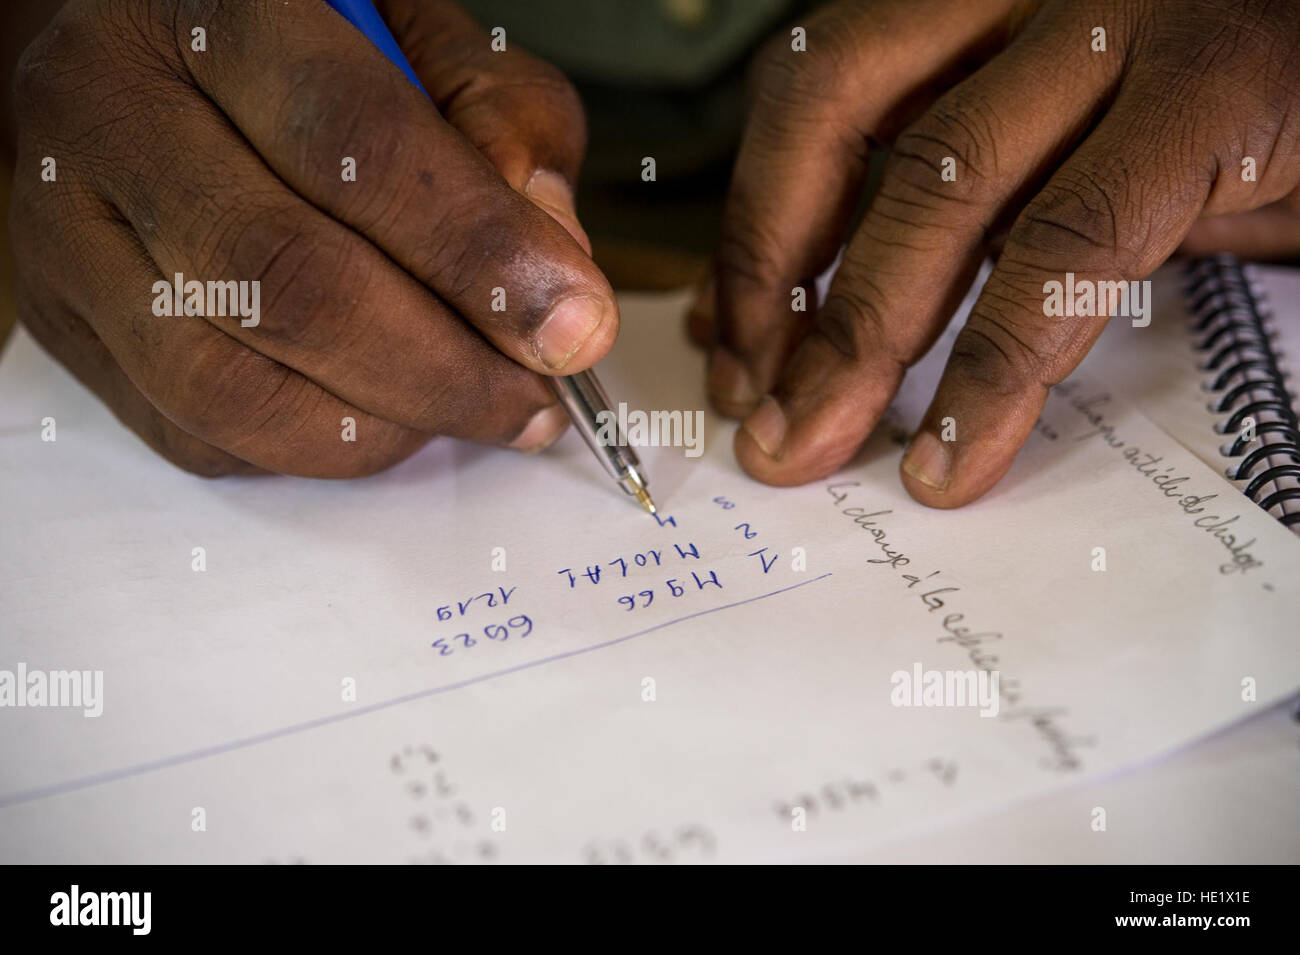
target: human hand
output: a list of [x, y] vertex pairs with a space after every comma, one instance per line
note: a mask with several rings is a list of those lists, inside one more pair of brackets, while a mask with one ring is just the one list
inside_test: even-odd
[[[1300, 5], [1248, 2], [1227, 7], [1202, 0], [1050, 0], [1041, 4], [1011, 0], [880, 0], [829, 4], [806, 23], [807, 52], [794, 52], [789, 34], [775, 37], [757, 64], [752, 112], [734, 174], [712, 285], [694, 312], [695, 328], [711, 315], [715, 339], [708, 380], [713, 402], [722, 412], [745, 419], [734, 445], [744, 470], [770, 485], [801, 484], [827, 475], [848, 462], [874, 428], [908, 368], [934, 344], [997, 234], [1006, 232], [995, 268], [954, 346], [939, 388], [902, 464], [902, 482], [916, 499], [931, 506], [956, 507], [980, 497], [1004, 475], [1040, 413], [1049, 388], [1070, 374], [1103, 329], [1106, 317], [1045, 317], [1045, 284], [1069, 273], [1091, 281], [1139, 280], [1185, 242], [1201, 251], [1243, 221], [1230, 213], [1300, 211]], [[791, 309], [792, 291], [823, 271], [846, 240], [843, 262], [812, 322]], [[893, 141], [878, 191], [852, 237], [846, 231], [863, 186], [869, 145]], [[955, 441], [940, 440], [944, 418], [955, 424]], [[1097, 50], [1097, 27], [1105, 30], [1105, 50]]]
[[[265, 470], [319, 477], [357, 476], [388, 467], [437, 434], [531, 450], [554, 441], [568, 421], [539, 374], [572, 373], [594, 364], [617, 334], [617, 307], [574, 214], [571, 191], [585, 146], [585, 120], [575, 93], [558, 72], [521, 51], [493, 52], [488, 34], [445, 0], [384, 0], [381, 10], [434, 104], [346, 21], [319, 1], [71, 0], [27, 51], [17, 72], [18, 149], [11, 221], [19, 282], [18, 313], [35, 337], [152, 447], [182, 467], [204, 474]], [[170, 284], [176, 273], [200, 282], [260, 282], [260, 315], [156, 315], [155, 281]], [[56, 161], [54, 182], [41, 178], [46, 156]], [[194, 28], [203, 28], [206, 50], [195, 50]]]

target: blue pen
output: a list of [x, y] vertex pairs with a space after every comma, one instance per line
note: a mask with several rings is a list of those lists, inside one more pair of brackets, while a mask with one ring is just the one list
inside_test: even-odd
[[[653, 516], [657, 511], [649, 493], [639, 460], [619, 426], [617, 436], [612, 441], [608, 436], [608, 422], [618, 422], [618, 417], [609, 407], [609, 401], [601, 385], [591, 370], [568, 376], [545, 376], [579, 432], [609, 475], [616, 480], [624, 492], [634, 497]], [[370, 0], [327, 0], [328, 4], [346, 19], [395, 64], [415, 86], [428, 95], [388, 28]]]
[[391, 61], [400, 68], [408, 79], [427, 96], [428, 95], [382, 18], [370, 0], [327, 0], [328, 4], [345, 18], [379, 49]]

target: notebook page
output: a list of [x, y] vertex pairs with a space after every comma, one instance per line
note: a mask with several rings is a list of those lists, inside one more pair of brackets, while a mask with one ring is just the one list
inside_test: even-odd
[[893, 840], [873, 850], [843, 860], [862, 863], [954, 864], [976, 861], [992, 864], [1058, 864], [1062, 863], [1158, 865], [1295, 864], [1300, 851], [1300, 728], [1294, 699], [1136, 771], [998, 809], [969, 822], [939, 828], [917, 837]]
[[[1300, 659], [1294, 648], [1300, 551], [1294, 538], [1119, 398], [1081, 377], [1051, 398], [1038, 431], [998, 489], [962, 512], [929, 511], [908, 499], [897, 478], [901, 436], [921, 415], [944, 357], [943, 345], [909, 378], [885, 428], [841, 475], [800, 489], [769, 489], [745, 478], [730, 455], [731, 426], [706, 415], [702, 456], [671, 447], [641, 449], [664, 524], [646, 516], [615, 490], [574, 434], [539, 458], [440, 441], [389, 473], [356, 482], [192, 478], [159, 461], [20, 332], [0, 362], [0, 497], [7, 511], [0, 560], [0, 668], [102, 671], [102, 715], [66, 708], [0, 708], [0, 858], [15, 861], [730, 861], [828, 858], [1139, 764], [1257, 711], [1300, 686]], [[611, 394], [643, 408], [702, 410], [702, 360], [680, 336], [681, 296], [624, 298], [624, 335], [601, 373]], [[898, 706], [896, 674], [998, 670], [997, 715], [969, 706]], [[1142, 471], [1150, 455], [1175, 483], [1163, 487]], [[57, 442], [39, 440], [43, 417], [58, 419]], [[204, 547], [206, 570], [193, 570], [193, 548]]]
[[[1134, 328], [1123, 322], [1111, 322], [1082, 366], [1085, 372], [1098, 375], [1135, 403], [1139, 409], [1217, 472], [1234, 471], [1243, 458], [1225, 455], [1236, 434], [1225, 434], [1215, 428], [1230, 421], [1230, 413], [1210, 410], [1224, 392], [1212, 393], [1203, 386], [1218, 374], [1202, 368], [1208, 356], [1194, 349], [1200, 336], [1189, 328], [1188, 303], [1184, 293], [1183, 263], [1168, 263], [1152, 277], [1152, 323], [1146, 328]], [[1296, 408], [1294, 368], [1300, 355], [1300, 315], [1295, 306], [1300, 300], [1300, 270], [1249, 264], [1244, 268], [1265, 313], [1265, 323], [1292, 399], [1292, 406]], [[1270, 467], [1295, 463], [1289, 454], [1275, 454], [1251, 469], [1254, 476]], [[1277, 504], [1270, 510], [1276, 517], [1300, 509], [1300, 502], [1290, 501]], [[1272, 489], [1300, 487], [1300, 479], [1283, 475]], [[1278, 417], [1268, 410], [1254, 414], [1257, 425]], [[1232, 481], [1237, 490], [1247, 489], [1250, 478]], [[1240, 407], [1249, 398], [1241, 398], [1232, 407]], [[1228, 387], [1244, 380], [1237, 376]], [[1255, 496], [1262, 501], [1270, 491]], [[1254, 398], [1270, 397], [1261, 391]]]

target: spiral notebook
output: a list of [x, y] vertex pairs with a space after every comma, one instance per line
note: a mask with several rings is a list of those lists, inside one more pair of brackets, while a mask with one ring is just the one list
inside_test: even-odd
[[1300, 430], [1292, 371], [1300, 350], [1300, 270], [1241, 263], [1224, 254], [1162, 269], [1153, 278], [1152, 323], [1144, 329], [1113, 322], [1084, 364], [1134, 401], [1140, 409], [1203, 461], [1226, 476], [1244, 494], [1293, 531], [1300, 535]]

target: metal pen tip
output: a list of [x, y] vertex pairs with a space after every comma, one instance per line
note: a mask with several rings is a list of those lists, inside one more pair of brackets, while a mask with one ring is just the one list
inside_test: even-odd
[[652, 516], [656, 514], [656, 507], [647, 490], [643, 487], [636, 487], [634, 492], [637, 499], [645, 509]]

